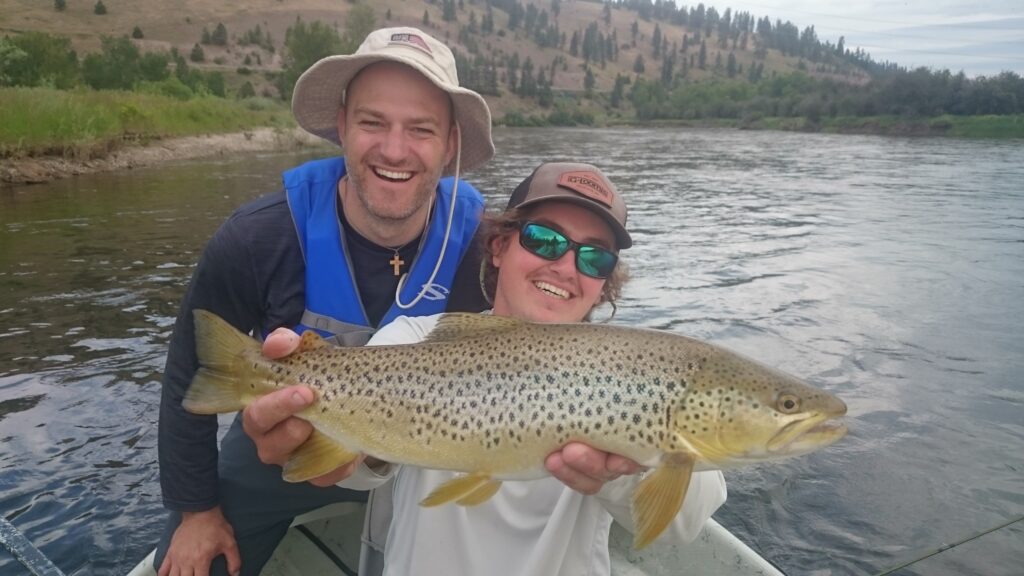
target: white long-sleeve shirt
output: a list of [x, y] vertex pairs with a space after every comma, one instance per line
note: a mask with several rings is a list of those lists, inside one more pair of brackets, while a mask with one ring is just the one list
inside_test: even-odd
[[[381, 475], [363, 467], [339, 486], [357, 489], [378, 488], [394, 476], [392, 495], [393, 512], [385, 549], [385, 575], [402, 576], [417, 574], [520, 576], [554, 575], [565, 576], [599, 576], [611, 574], [607, 540], [613, 518], [632, 532], [631, 497], [640, 475], [626, 476], [605, 484], [599, 493], [590, 497], [574, 491], [553, 477], [527, 481], [505, 481], [494, 496], [480, 505], [468, 507], [451, 504], [430, 508], [419, 507], [419, 502], [437, 487], [458, 473], [407, 466], [393, 467]], [[696, 537], [704, 523], [726, 499], [726, 484], [720, 471], [694, 472], [680, 513], [653, 545], [663, 542], [687, 542]], [[423, 340], [436, 324], [438, 316], [401, 317], [380, 330], [370, 341], [370, 345], [415, 343]]]

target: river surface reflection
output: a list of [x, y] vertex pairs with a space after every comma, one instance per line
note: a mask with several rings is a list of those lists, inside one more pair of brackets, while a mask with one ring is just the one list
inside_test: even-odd
[[[726, 472], [731, 495], [716, 518], [790, 574], [870, 574], [889, 568], [1024, 514], [1024, 244], [1024, 147], [1021, 143], [701, 130], [633, 129], [496, 130], [497, 159], [469, 177], [499, 209], [510, 191], [541, 159], [581, 159], [601, 165], [626, 196], [635, 247], [622, 254], [633, 275], [613, 322], [669, 330], [722, 344], [798, 375], [841, 396], [850, 406], [850, 436], [829, 449], [791, 461]], [[321, 153], [249, 155], [70, 179], [51, 184], [0, 190], [0, 510], [67, 574], [124, 574], [155, 545], [163, 519], [155, 461], [160, 371], [179, 301], [205, 240], [235, 206], [276, 188], [279, 171]], [[1024, 526], [1018, 523], [922, 561], [899, 574], [1018, 574], [1024, 562]], [[0, 550], [0, 574], [19, 574], [20, 567]]]

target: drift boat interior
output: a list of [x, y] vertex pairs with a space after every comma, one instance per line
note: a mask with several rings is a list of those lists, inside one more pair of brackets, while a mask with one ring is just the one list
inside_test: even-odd
[[[680, 546], [656, 544], [638, 552], [631, 548], [633, 536], [617, 524], [613, 523], [610, 539], [612, 574], [616, 576], [664, 576], [690, 574], [706, 576], [783, 576], [782, 572], [711, 518], [693, 542]], [[323, 508], [297, 518], [263, 572], [261, 576], [354, 576], [358, 574], [360, 542], [365, 504], [343, 503]], [[128, 576], [156, 576], [152, 565], [154, 552], [149, 554]]]

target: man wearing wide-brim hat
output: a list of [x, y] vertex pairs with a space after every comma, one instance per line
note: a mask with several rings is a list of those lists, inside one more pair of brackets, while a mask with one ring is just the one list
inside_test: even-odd
[[[217, 451], [217, 418], [187, 413], [180, 403], [198, 367], [192, 310], [209, 309], [242, 331], [264, 336], [281, 327], [316, 331], [337, 345], [363, 345], [375, 330], [400, 315], [427, 315], [454, 310], [480, 311], [487, 307], [478, 287], [479, 255], [472, 249], [483, 197], [459, 176], [462, 173], [484, 164], [494, 153], [488, 107], [479, 94], [459, 86], [453, 54], [446, 46], [416, 28], [390, 28], [373, 31], [353, 55], [324, 57], [299, 78], [293, 94], [293, 111], [300, 127], [344, 148], [345, 156], [314, 161], [284, 172], [284, 190], [244, 205], [223, 224], [208, 243], [188, 287], [174, 330], [163, 380], [158, 446], [163, 502], [171, 514], [155, 558], [160, 574], [203, 572], [259, 574], [295, 516], [329, 503], [366, 498], [364, 493], [333, 487], [330, 465], [313, 482], [284, 483], [280, 467], [262, 463], [250, 436], [243, 432], [243, 418], [237, 418]], [[274, 427], [246, 418], [245, 431], [257, 438], [283, 437], [288, 443], [311, 434], [308, 424], [292, 418]]]

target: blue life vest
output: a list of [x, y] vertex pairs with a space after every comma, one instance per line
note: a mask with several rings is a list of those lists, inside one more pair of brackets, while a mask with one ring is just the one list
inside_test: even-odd
[[[288, 202], [305, 261], [305, 310], [297, 331], [313, 329], [335, 344], [353, 346], [365, 344], [377, 328], [369, 325], [353, 276], [338, 215], [338, 183], [345, 174], [344, 158], [339, 157], [312, 161], [287, 171], [283, 175]], [[483, 198], [477, 190], [465, 181], [459, 181], [450, 234], [441, 265], [431, 285], [425, 288], [440, 256], [452, 200], [451, 196], [454, 178], [446, 177], [439, 182], [433, 213], [420, 249], [405, 280], [400, 297], [403, 304], [411, 303], [423, 289], [425, 293], [413, 307], [402, 309], [393, 303], [380, 322], [381, 327], [399, 316], [423, 316], [445, 312], [455, 273], [464, 253], [471, 245], [483, 208]]]

